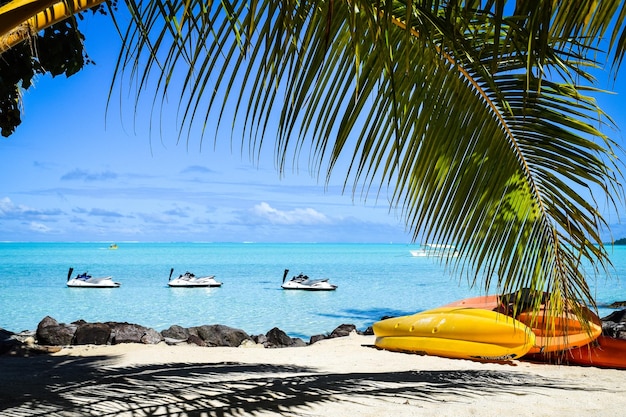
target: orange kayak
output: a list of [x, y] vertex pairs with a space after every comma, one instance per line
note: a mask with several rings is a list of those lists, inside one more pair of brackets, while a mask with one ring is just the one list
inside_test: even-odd
[[500, 296], [496, 295], [490, 295], [486, 296], [479, 296], [460, 300], [447, 304], [441, 307], [457, 307], [478, 308], [488, 310], [495, 310], [500, 304]]
[[525, 360], [548, 363], [587, 366], [591, 366], [600, 368], [621, 369], [626, 369], [626, 340], [609, 337], [601, 335], [593, 342], [587, 345], [568, 350], [561, 354], [557, 353], [549, 354], [535, 354], [523, 356]]
[[613, 338], [606, 336], [600, 336], [594, 342], [589, 345], [574, 349], [568, 350], [567, 361], [571, 363], [584, 366], [593, 366], [605, 368], [622, 369], [626, 369], [626, 340]]
[[[522, 312], [515, 318], [531, 328], [536, 337], [536, 343], [527, 354], [558, 352], [585, 346], [600, 336], [602, 331], [600, 319], [590, 311], [588, 313], [592, 315], [589, 329], [584, 328], [582, 324], [574, 314], [568, 313], [563, 316], [551, 316], [549, 310], [541, 309], [538, 315], [528, 312]], [[445, 305], [445, 307], [457, 307], [474, 308], [490, 310], [498, 310], [503, 306], [502, 299], [499, 295], [491, 295], [468, 298]]]

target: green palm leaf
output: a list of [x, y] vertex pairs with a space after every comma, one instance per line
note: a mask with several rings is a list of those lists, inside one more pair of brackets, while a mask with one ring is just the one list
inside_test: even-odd
[[525, 287], [552, 293], [551, 304], [562, 309], [573, 299], [595, 305], [581, 262], [590, 262], [593, 268], [608, 268], [610, 263], [599, 233], [606, 225], [596, 203], [582, 192], [587, 188], [620, 198], [619, 173], [611, 139], [602, 133], [600, 123], [613, 124], [594, 102], [591, 69], [599, 65], [589, 57], [601, 46], [598, 39], [612, 28], [609, 45], [617, 69], [624, 51], [623, 20], [625, 8], [613, 2], [556, 2], [404, 1], [367, 2], [315, 1], [188, 2], [129, 2], [134, 19], [126, 33], [124, 52], [118, 66], [135, 80], [141, 93], [149, 89], [156, 75], [155, 105], [166, 98], [174, 79], [183, 78], [180, 94], [181, 138], [193, 125], [213, 118], [216, 133], [228, 121], [241, 132], [251, 155], [257, 155], [268, 140], [275, 141], [277, 167], [281, 171], [303, 152], [308, 153], [312, 172], [335, 174], [343, 157], [351, 161], [345, 175], [345, 188], [361, 198], [386, 196], [391, 207], [400, 211], [414, 239], [460, 244], [464, 255], [453, 262], [472, 282], [507, 293]]

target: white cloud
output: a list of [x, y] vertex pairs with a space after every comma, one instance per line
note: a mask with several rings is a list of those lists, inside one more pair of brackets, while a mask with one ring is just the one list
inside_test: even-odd
[[262, 203], [255, 205], [251, 211], [256, 216], [267, 220], [273, 224], [285, 224], [289, 225], [302, 224], [306, 225], [317, 224], [327, 224], [331, 222], [325, 215], [311, 208], [297, 209], [289, 211], [284, 211], [273, 208], [267, 202], [262, 202]]
[[17, 206], [12, 202], [10, 198], [6, 197], [5, 197], [1, 199], [0, 200], [0, 214], [4, 216], [7, 215], [18, 212], [26, 210], [26, 208], [22, 206]]
[[32, 215], [45, 214], [35, 209], [22, 205], [16, 205], [9, 197], [5, 197], [0, 200], [0, 216], [5, 217], [15, 217], [27, 215]]
[[42, 233], [48, 233], [52, 232], [52, 229], [45, 225], [41, 223], [35, 222], [31, 222], [29, 225], [29, 229], [32, 231]]
[[15, 204], [9, 197], [0, 198], [0, 218], [11, 220], [15, 220], [24, 221], [28, 219], [32, 219], [45, 220], [63, 215], [62, 211], [58, 209], [44, 209], [46, 210], [37, 209], [23, 205]]

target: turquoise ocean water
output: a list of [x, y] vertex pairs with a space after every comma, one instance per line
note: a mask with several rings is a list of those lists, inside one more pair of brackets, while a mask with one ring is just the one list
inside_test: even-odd
[[[0, 243], [0, 327], [11, 331], [34, 330], [41, 319], [47, 315], [66, 323], [82, 319], [89, 322], [108, 321], [130, 322], [161, 330], [175, 324], [185, 327], [208, 324], [222, 324], [242, 329], [249, 334], [261, 334], [276, 326], [294, 337], [308, 338], [313, 335], [327, 333], [343, 323], [350, 323], [363, 330], [385, 315], [411, 314], [463, 298], [482, 294], [479, 288], [470, 289], [466, 281], [432, 258], [412, 257], [408, 251], [416, 246], [401, 244], [319, 244], [119, 243], [119, 250], [108, 250], [108, 243]], [[626, 300], [626, 247], [617, 247], [610, 252], [615, 269], [610, 279], [603, 275], [589, 278], [599, 305]], [[290, 276], [302, 272], [313, 278], [328, 278], [340, 287], [334, 292], [285, 291], [280, 288], [284, 269], [290, 269]], [[65, 287], [69, 267], [78, 272], [87, 271], [95, 276], [111, 275], [123, 286], [115, 289], [86, 289]], [[221, 288], [171, 288], [166, 285], [171, 267], [176, 275], [187, 270], [199, 275], [216, 275], [216, 279], [224, 283]], [[600, 316], [608, 315], [612, 310], [601, 307]]]

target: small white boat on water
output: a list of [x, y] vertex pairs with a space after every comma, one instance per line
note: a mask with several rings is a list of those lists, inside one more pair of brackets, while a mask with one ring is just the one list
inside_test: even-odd
[[174, 270], [172, 267], [170, 274], [168, 285], [171, 287], [219, 287], [223, 284], [215, 280], [215, 275], [199, 277], [190, 272], [186, 272], [178, 277], [172, 280], [172, 275]]
[[459, 256], [459, 252], [454, 245], [434, 244], [422, 244], [419, 249], [410, 250], [411, 255], [415, 257], [455, 257]]
[[70, 268], [68, 273], [67, 282], [67, 287], [82, 288], [118, 288], [121, 284], [113, 281], [112, 276], [98, 277], [94, 277], [90, 275], [86, 272], [79, 274], [72, 278], [73, 268]]
[[336, 289], [337, 285], [329, 283], [327, 278], [323, 279], [316, 279], [312, 280], [307, 276], [302, 274], [302, 273], [297, 276], [292, 277], [290, 280], [286, 281], [289, 270], [285, 268], [283, 279], [282, 289], [291, 290], [322, 291], [331, 291]]

